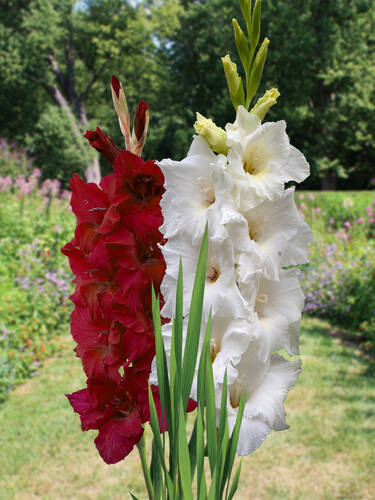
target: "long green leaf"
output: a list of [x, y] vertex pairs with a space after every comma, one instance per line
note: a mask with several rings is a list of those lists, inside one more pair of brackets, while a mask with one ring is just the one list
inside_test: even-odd
[[202, 241], [196, 272], [191, 300], [189, 318], [187, 330], [184, 355], [182, 373], [182, 396], [183, 408], [186, 409], [194, 375], [198, 351], [204, 294], [206, 270], [207, 248], [208, 229], [207, 223]]
[[184, 500], [193, 500], [192, 480], [191, 473], [190, 459], [188, 446], [186, 432], [186, 428], [184, 416], [184, 412], [182, 404], [181, 398], [179, 398], [180, 404], [179, 418], [178, 425], [178, 440], [177, 438], [178, 449], [179, 475], [181, 482]]
[[154, 492], [154, 500], [161, 500], [161, 494], [163, 487], [163, 483], [161, 469], [161, 464], [159, 454], [156, 447], [155, 439], [154, 437], [152, 444], [152, 456], [150, 468], [150, 473], [152, 481]]
[[219, 431], [219, 444], [222, 440], [224, 435], [225, 428], [225, 424], [227, 423], [228, 416], [227, 413], [227, 369], [225, 372], [223, 385], [222, 390], [222, 394], [220, 410]]
[[[177, 428], [179, 416], [179, 404], [178, 404], [181, 391], [182, 369], [182, 348], [183, 326], [183, 276], [182, 261], [180, 257], [177, 283], [175, 316], [173, 320], [173, 325], [170, 362], [170, 387], [172, 415], [173, 435], [177, 435]], [[170, 448], [170, 471], [173, 481], [178, 469], [178, 449], [175, 445]]]
[[211, 480], [211, 485], [209, 491], [207, 499], [210, 500], [216, 500], [217, 496], [217, 481], [218, 469], [216, 466]]
[[181, 370], [182, 362], [182, 348], [183, 326], [183, 276], [182, 261], [180, 257], [177, 285], [176, 296], [175, 319], [175, 341], [174, 348], [176, 362], [176, 366]]
[[203, 500], [206, 496], [206, 485], [204, 469], [204, 450], [205, 446], [204, 439], [204, 426], [203, 422], [204, 418], [204, 406], [198, 405], [196, 421], [197, 421], [196, 449], [197, 477], [197, 489], [199, 493], [198, 499]]
[[[152, 287], [152, 306], [155, 340], [156, 359], [158, 382], [161, 406], [162, 416], [165, 414], [166, 420], [167, 422], [169, 435], [172, 440], [172, 447], [173, 445], [173, 429], [171, 403], [170, 390], [167, 364], [165, 351], [162, 336], [161, 329], [160, 308], [159, 299], [156, 298], [153, 286]], [[163, 417], [162, 420], [164, 422]]]
[[220, 414], [218, 434], [218, 440], [217, 479], [217, 491], [219, 492], [223, 491], [225, 484], [226, 478], [222, 477], [225, 470], [225, 466], [226, 456], [229, 440], [228, 420], [227, 397], [227, 369], [225, 372], [223, 385], [222, 389], [222, 393], [220, 409]]
[[232, 484], [231, 488], [229, 493], [228, 500], [231, 500], [237, 490], [242, 466], [242, 457], [236, 471]]
[[197, 419], [195, 419], [195, 420], [192, 433], [190, 437], [189, 444], [189, 452], [191, 468], [191, 475], [192, 479], [193, 479], [195, 471], [197, 455], [196, 457], [196, 447], [197, 441], [196, 437], [197, 433]]
[[169, 464], [169, 468], [172, 481], [174, 481], [178, 470], [178, 448], [173, 437], [177, 436], [178, 429], [177, 428], [180, 416], [178, 403], [180, 391], [178, 387], [178, 382], [176, 388], [177, 369], [174, 349], [175, 335], [175, 323], [173, 319], [172, 339], [170, 357], [170, 387], [171, 409], [171, 426], [171, 430], [168, 425], [168, 432], [170, 440]]
[[[214, 472], [217, 456], [217, 441], [216, 418], [216, 414], [215, 393], [212, 366], [210, 355], [210, 352], [207, 348], [205, 353], [206, 357], [206, 424], [207, 442], [207, 446], [211, 475], [212, 476]], [[207, 329], [211, 332], [211, 314], [208, 320]]]
[[226, 422], [223, 439], [220, 445], [220, 454], [218, 462], [218, 483], [217, 490], [219, 494], [219, 498], [222, 498], [223, 493], [227, 479], [227, 472], [225, 468], [226, 460], [227, 455], [229, 446], [229, 432], [228, 423]]
[[237, 448], [239, 436], [246, 400], [246, 392], [241, 397], [238, 409], [236, 420], [230, 439], [229, 446], [229, 450], [227, 455], [227, 459], [225, 464], [224, 475], [228, 477], [228, 481], [229, 481]]
[[134, 495], [131, 493], [130, 494], [133, 500], [138, 500], [138, 498]]
[[198, 405], [204, 408], [206, 401], [206, 374], [207, 354], [210, 344], [210, 337], [211, 333], [210, 329], [211, 323], [211, 307], [210, 309], [209, 316], [209, 320], [206, 327], [206, 330], [201, 352], [198, 370], [197, 391], [197, 399]]
[[159, 455], [160, 462], [164, 472], [165, 480], [169, 496], [169, 500], [175, 500], [173, 484], [168, 471], [166, 467], [164, 456], [164, 452], [163, 445], [161, 440], [158, 419], [154, 400], [152, 392], [150, 385], [148, 387], [149, 398], [150, 414], [150, 423], [154, 438], [155, 444], [156, 449]]

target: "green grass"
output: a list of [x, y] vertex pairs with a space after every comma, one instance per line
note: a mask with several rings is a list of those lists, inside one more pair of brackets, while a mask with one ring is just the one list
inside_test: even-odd
[[[273, 432], [257, 452], [245, 459], [237, 499], [241, 500], [254, 499], [280, 500], [341, 499], [371, 499], [375, 498], [375, 394], [375, 372], [373, 360], [365, 360], [353, 346], [348, 346], [330, 334], [330, 325], [323, 321], [307, 319], [303, 325], [301, 340], [303, 371], [296, 387], [291, 390], [286, 403], [287, 414], [290, 430], [278, 433]], [[47, 361], [44, 367], [30, 380], [16, 389], [0, 409], [0, 498], [5, 500], [60, 499], [105, 499], [118, 500], [126, 498], [129, 490], [142, 499], [146, 498], [140, 466], [136, 449], [124, 462], [111, 466], [105, 465], [97, 454], [93, 441], [96, 431], [81, 433], [78, 416], [73, 412], [63, 394], [83, 387], [84, 378], [79, 361], [70, 350], [58, 357]]]

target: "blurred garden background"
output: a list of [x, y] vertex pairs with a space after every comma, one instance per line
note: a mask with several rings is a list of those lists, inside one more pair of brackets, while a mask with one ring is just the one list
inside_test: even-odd
[[[87, 180], [94, 171], [108, 174], [110, 167], [89, 146], [82, 134], [99, 126], [122, 147], [122, 140], [110, 93], [110, 79], [114, 72], [124, 85], [133, 117], [139, 98], [148, 101], [150, 108], [149, 132], [143, 156], [147, 158], [185, 157], [192, 136], [196, 110], [223, 126], [234, 119], [220, 58], [228, 53], [236, 60], [231, 18], [241, 19], [237, 0], [83, 0], [0, 0], [0, 487], [0, 499], [126, 499], [129, 489], [142, 499], [146, 498], [136, 450], [121, 464], [108, 467], [100, 459], [93, 443], [95, 430], [83, 434], [64, 394], [80, 389], [85, 380], [69, 334], [71, 272], [60, 248], [72, 238], [75, 222], [69, 206], [69, 179], [76, 171]], [[303, 151], [311, 164], [311, 175], [296, 192], [297, 208], [315, 232], [310, 264], [301, 267], [306, 302], [301, 334], [302, 375], [286, 402], [289, 431], [272, 434], [257, 452], [245, 459], [238, 499], [375, 499], [375, 167], [375, 11], [372, 0], [263, 0], [262, 34], [272, 40], [258, 97], [268, 88], [277, 87], [282, 95], [266, 117], [270, 120], [286, 119], [291, 143]]]

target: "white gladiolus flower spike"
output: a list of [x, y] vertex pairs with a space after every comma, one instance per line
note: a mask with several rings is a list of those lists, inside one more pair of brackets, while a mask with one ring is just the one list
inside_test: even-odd
[[231, 147], [228, 156], [229, 168], [236, 180], [238, 208], [242, 211], [255, 206], [263, 200], [274, 200], [282, 195], [285, 183], [291, 181], [302, 182], [309, 174], [309, 166], [303, 154], [290, 144], [286, 131], [286, 123], [282, 121], [262, 124], [257, 116], [246, 111], [243, 106], [239, 106], [236, 120], [233, 125], [229, 124], [226, 128], [228, 138], [227, 145]]

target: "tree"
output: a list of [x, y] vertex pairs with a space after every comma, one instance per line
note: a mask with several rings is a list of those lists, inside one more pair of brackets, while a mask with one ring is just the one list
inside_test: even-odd
[[[271, 40], [262, 83], [257, 98], [268, 88], [278, 87], [281, 94], [277, 106], [272, 107], [267, 120], [286, 119], [291, 142], [304, 152], [311, 163], [312, 175], [306, 185], [317, 189], [320, 183], [323, 188], [350, 187], [365, 188], [373, 175], [371, 171], [374, 161], [374, 122], [372, 118], [375, 85], [374, 50], [375, 23], [372, 0], [262, 0], [262, 36], [268, 36]], [[165, 137], [163, 148], [179, 148], [178, 154], [183, 154], [189, 144], [195, 110], [211, 117], [221, 126], [233, 119], [233, 111], [227, 93], [220, 57], [228, 53], [239, 64], [234, 45], [230, 19], [235, 16], [241, 24], [241, 17], [237, 3], [224, 0], [180, 0], [177, 28], [162, 38], [168, 76], [165, 80], [165, 93], [169, 93], [168, 114], [185, 134], [178, 139], [176, 126]]]
[[[1, 9], [7, 14], [1, 28], [0, 68], [4, 70], [9, 90], [16, 90], [11, 113], [11, 124], [3, 128], [24, 139], [27, 133], [35, 136], [35, 123], [41, 137], [50, 131], [43, 131], [43, 125], [52, 124], [45, 114], [50, 108], [46, 99], [46, 94], [63, 113], [53, 113], [56, 119], [64, 122], [75, 139], [76, 146], [81, 152], [82, 161], [88, 161], [88, 147], [81, 135], [88, 126], [89, 108], [94, 110], [103, 103], [103, 93], [107, 102], [105, 106], [107, 115], [110, 107], [109, 83], [113, 72], [126, 66], [139, 70], [145, 66], [140, 61], [149, 41], [146, 25], [138, 20], [138, 12], [142, 9], [133, 7], [129, 2], [118, 0], [86, 0], [78, 9], [75, 0], [33, 0], [17, 4], [21, 7], [13, 24], [8, 22], [17, 6], [16, 2]], [[93, 151], [90, 162], [85, 169], [86, 180], [96, 182], [100, 180], [99, 159]], [[22, 122], [22, 117], [17, 119], [14, 112], [23, 108], [24, 104], [33, 110], [34, 127], [28, 122], [26, 127]], [[45, 142], [40, 142], [36, 136], [28, 140], [38, 154], [38, 144], [45, 150]], [[59, 148], [70, 149], [62, 139]], [[137, 75], [137, 81], [142, 80], [142, 75]], [[73, 155], [72, 161], [77, 161], [77, 155]]]

